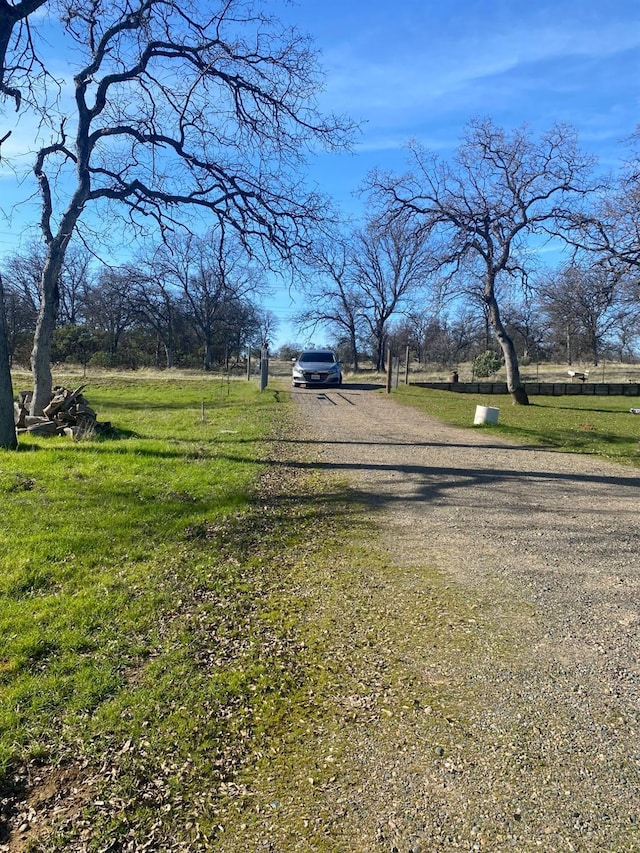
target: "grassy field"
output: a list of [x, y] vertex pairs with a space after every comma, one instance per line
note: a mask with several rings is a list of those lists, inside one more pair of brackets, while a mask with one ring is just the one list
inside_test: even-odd
[[[254, 383], [195, 379], [114, 377], [92, 381], [85, 394], [101, 421], [111, 421], [116, 431], [108, 438], [78, 442], [63, 438], [20, 438], [20, 451], [0, 453], [3, 522], [0, 538], [0, 805], [0, 817], [17, 808], [21, 790], [42, 766], [80, 774], [84, 786], [82, 819], [62, 817], [45, 850], [61, 850], [83, 838], [155, 838], [160, 850], [167, 837], [194, 844], [215, 834], [225, 789], [243, 762], [264, 746], [263, 739], [283, 735], [282, 709], [295, 703], [312, 651], [304, 652], [296, 630], [298, 603], [281, 584], [301, 542], [308, 554], [308, 529], [322, 522], [320, 504], [257, 498], [256, 484], [264, 470], [265, 440], [281, 429], [290, 407], [275, 389], [260, 394]], [[9, 832], [0, 825], [0, 845]]]
[[394, 394], [399, 401], [416, 407], [447, 422], [465, 427], [473, 426], [476, 405], [499, 407], [499, 422], [496, 426], [482, 425], [473, 428], [487, 430], [522, 443], [539, 445], [561, 450], [599, 455], [625, 464], [640, 465], [640, 416], [631, 414], [630, 408], [640, 407], [640, 400], [630, 397], [565, 396], [561, 397], [531, 396], [529, 406], [514, 406], [507, 395], [490, 396], [485, 395], [459, 394], [400, 385]]
[[[210, 844], [226, 821], [245, 819], [251, 808], [240, 797], [242, 772], [297, 738], [296, 726], [311, 732], [329, 681], [342, 679], [339, 662], [328, 674], [320, 627], [307, 624], [302, 583], [309, 585], [323, 566], [330, 585], [336, 558], [363, 532], [358, 506], [349, 506], [339, 483], [329, 489], [312, 475], [267, 468], [266, 455], [290, 429], [292, 410], [284, 379], [260, 394], [254, 382], [183, 376], [110, 376], [91, 378], [85, 394], [101, 421], [111, 421], [115, 432], [109, 437], [79, 442], [63, 438], [21, 438], [18, 452], [0, 452], [3, 523], [0, 535], [0, 806], [0, 816], [20, 823], [20, 805], [40, 771], [57, 778], [59, 790], [76, 790], [77, 804], [60, 810], [45, 846], [31, 845], [27, 828], [23, 850], [100, 849], [99, 839], [111, 838], [122, 850], [130, 840], [144, 838], [157, 849], [169, 849], [167, 839], [193, 850]], [[401, 386], [393, 396], [447, 421], [471, 427], [475, 404], [500, 406], [500, 425], [486, 428], [519, 441], [597, 454], [637, 466], [640, 419], [627, 412], [634, 400], [611, 398], [538, 398], [527, 408], [480, 398]], [[313, 765], [313, 737], [297, 756], [298, 763]], [[371, 558], [356, 543], [353, 563]], [[330, 515], [331, 535], [315, 536]], [[57, 381], [76, 387], [82, 379], [60, 376]], [[0, 822], [0, 845], [9, 837]]]

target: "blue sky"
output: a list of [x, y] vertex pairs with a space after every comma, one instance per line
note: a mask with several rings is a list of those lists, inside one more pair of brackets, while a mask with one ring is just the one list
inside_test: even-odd
[[[615, 168], [624, 152], [621, 143], [640, 123], [640, 0], [561, 0], [527, 3], [517, 0], [331, 0], [302, 2], [292, 7], [283, 3], [282, 16], [313, 34], [320, 49], [327, 80], [320, 104], [363, 123], [352, 155], [320, 156], [309, 174], [350, 213], [360, 215], [363, 203], [353, 193], [374, 166], [401, 172], [407, 166], [406, 143], [411, 137], [446, 157], [458, 143], [465, 125], [473, 117], [489, 117], [508, 129], [528, 123], [534, 131], [544, 131], [557, 121], [568, 122], [578, 130], [581, 146], [598, 157], [602, 168]], [[287, 325], [296, 308], [282, 295], [277, 310], [282, 322], [279, 342], [301, 338]]]
[[[326, 75], [326, 87], [320, 98], [321, 109], [347, 115], [362, 124], [351, 154], [317, 156], [309, 167], [309, 178], [338, 201], [347, 214], [362, 215], [362, 202], [354, 193], [374, 166], [401, 172], [407, 164], [405, 145], [411, 137], [446, 157], [456, 145], [467, 122], [473, 117], [489, 117], [509, 129], [527, 122], [534, 131], [547, 129], [556, 121], [570, 122], [577, 128], [582, 146], [599, 157], [603, 168], [615, 167], [624, 151], [621, 143], [640, 123], [640, 0], [539, 0], [535, 4], [514, 0], [316, 0], [271, 0], [268, 5], [276, 15], [314, 36]], [[289, 324], [298, 309], [283, 287], [268, 303], [281, 322], [275, 345], [294, 340], [307, 343]], [[0, 251], [7, 251], [15, 240], [16, 226], [0, 221]], [[0, 184], [4, 204], [16, 195], [15, 179], [5, 173]]]

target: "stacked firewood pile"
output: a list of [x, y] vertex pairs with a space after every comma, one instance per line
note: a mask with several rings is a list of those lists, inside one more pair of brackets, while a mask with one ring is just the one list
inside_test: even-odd
[[44, 408], [42, 416], [33, 416], [29, 414], [33, 391], [19, 391], [18, 400], [14, 405], [16, 429], [18, 433], [28, 433], [40, 435], [66, 435], [78, 439], [106, 432], [112, 428], [109, 422], [98, 422], [96, 413], [89, 405], [82, 392], [87, 385], [81, 385], [74, 391], [61, 386], [54, 387], [51, 402]]

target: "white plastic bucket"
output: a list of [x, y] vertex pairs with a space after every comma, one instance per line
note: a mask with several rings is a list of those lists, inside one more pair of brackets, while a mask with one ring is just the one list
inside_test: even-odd
[[484, 406], [477, 406], [475, 414], [474, 423], [475, 425], [484, 424], [498, 424], [499, 408]]

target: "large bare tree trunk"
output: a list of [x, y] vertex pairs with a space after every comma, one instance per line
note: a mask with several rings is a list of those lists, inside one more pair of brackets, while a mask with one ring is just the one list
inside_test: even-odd
[[505, 360], [505, 364], [507, 375], [507, 386], [510, 393], [515, 404], [524, 405], [529, 405], [529, 399], [520, 377], [517, 355], [512, 341], [507, 334], [503, 340], [498, 334], [498, 340], [502, 349]]
[[7, 341], [4, 293], [2, 280], [0, 276], [0, 448], [11, 450], [17, 448], [17, 438], [15, 426], [15, 419], [13, 401], [13, 392], [10, 368], [9, 349]]
[[34, 338], [31, 361], [34, 383], [34, 390], [31, 411], [31, 415], [40, 415], [51, 400], [53, 384], [51, 365], [52, 344], [59, 302], [59, 276], [65, 250], [51, 243], [42, 275], [40, 300], [41, 300]]
[[488, 317], [504, 356], [507, 379], [507, 387], [514, 404], [529, 405], [529, 400], [520, 377], [518, 360], [515, 347], [502, 322], [492, 282], [485, 288], [485, 299], [488, 309]]

